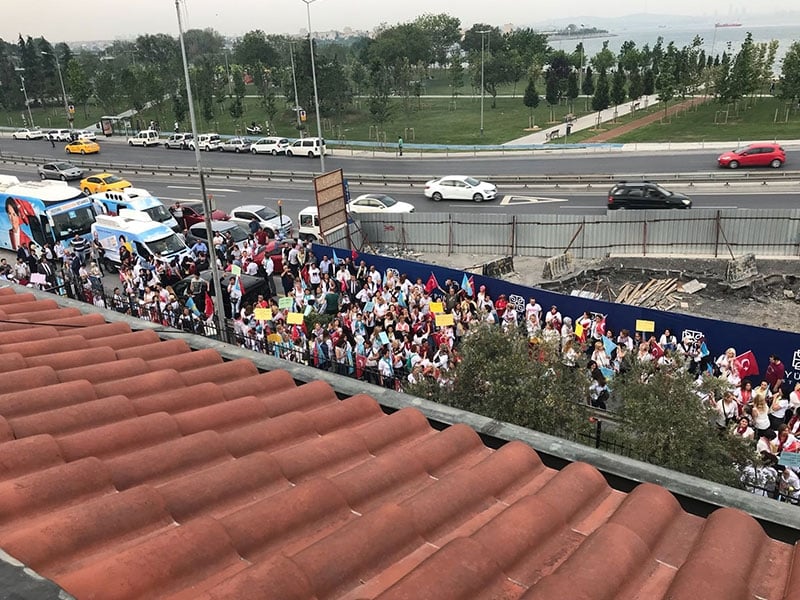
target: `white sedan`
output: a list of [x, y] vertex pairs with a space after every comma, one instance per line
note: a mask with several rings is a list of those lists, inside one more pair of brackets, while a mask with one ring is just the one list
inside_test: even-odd
[[426, 182], [424, 193], [426, 197], [438, 202], [443, 199], [470, 200], [477, 202], [495, 199], [497, 192], [496, 185], [465, 176], [447, 176]]
[[348, 210], [353, 213], [359, 214], [364, 213], [410, 213], [414, 212], [415, 208], [412, 204], [406, 202], [398, 201], [391, 197], [383, 194], [365, 194], [357, 197], [348, 204]]
[[77, 139], [84, 139], [92, 141], [97, 141], [97, 136], [95, 132], [91, 130], [80, 130], [76, 132]]
[[26, 140], [43, 139], [45, 135], [44, 132], [37, 128], [37, 129], [22, 128], [15, 131], [12, 135], [13, 139], [18, 140]]

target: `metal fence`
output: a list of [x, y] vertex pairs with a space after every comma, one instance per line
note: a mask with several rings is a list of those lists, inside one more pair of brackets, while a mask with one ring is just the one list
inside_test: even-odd
[[359, 219], [366, 239], [374, 244], [397, 247], [410, 251], [425, 252], [548, 257], [570, 250], [576, 258], [602, 258], [610, 255], [691, 255], [728, 258], [750, 253], [760, 256], [789, 257], [800, 256], [800, 209], [740, 209], [700, 210], [687, 211], [624, 211], [598, 215], [541, 214], [531, 215], [427, 213], [360, 215]]

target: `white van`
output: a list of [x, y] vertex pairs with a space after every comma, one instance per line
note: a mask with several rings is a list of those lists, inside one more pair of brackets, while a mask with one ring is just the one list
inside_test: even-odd
[[307, 241], [318, 242], [322, 241], [322, 237], [319, 222], [318, 210], [316, 206], [309, 206], [300, 210], [298, 217], [299, 224], [298, 237], [301, 241]]
[[170, 229], [164, 225], [150, 220], [142, 220], [142, 214], [130, 219], [120, 216], [98, 215], [91, 227], [92, 233], [97, 238], [104, 249], [104, 267], [110, 270], [118, 269], [121, 264], [120, 255], [120, 248], [123, 243], [128, 244], [133, 252], [151, 262], [155, 260], [162, 260], [171, 261], [175, 259], [181, 260], [187, 256], [191, 257], [192, 253], [183, 240]]
[[259, 139], [250, 146], [250, 151], [254, 154], [271, 154], [274, 156], [280, 154], [285, 154], [287, 149], [290, 145], [288, 138], [274, 137], [266, 137]]
[[145, 189], [129, 187], [123, 190], [117, 190], [101, 192], [90, 196], [96, 205], [100, 208], [100, 212], [111, 215], [122, 215], [121, 210], [126, 209], [134, 211], [139, 211], [148, 215], [148, 219], [165, 225], [174, 231], [179, 232], [179, 225], [163, 202]]
[[286, 150], [286, 156], [307, 156], [310, 158], [316, 157], [326, 153], [326, 147], [324, 138], [312, 137], [295, 140]]
[[144, 130], [128, 138], [128, 144], [131, 146], [142, 146], [146, 147], [159, 145], [160, 143], [158, 131], [153, 130]]

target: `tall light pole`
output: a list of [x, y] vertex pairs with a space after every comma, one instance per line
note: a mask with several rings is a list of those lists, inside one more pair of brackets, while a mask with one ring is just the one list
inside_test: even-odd
[[[312, 32], [311, 28], [310, 9], [310, 5], [317, 0], [301, 0], [307, 5], [307, 15], [308, 33], [310, 52], [315, 108], [317, 127], [318, 138], [321, 140], [323, 138], [321, 124], [317, 84], [315, 69], [315, 64]], [[321, 173], [325, 173], [325, 158], [323, 148], [320, 146], [320, 163]]]
[[68, 124], [70, 121], [70, 116], [67, 98], [62, 73], [60, 66], [60, 63], [58, 59], [57, 52], [50, 53], [42, 50], [41, 55], [51, 55], [55, 60], [61, 88], [63, 101], [65, 110], [65, 114]]
[[20, 73], [19, 77], [21, 81], [21, 90], [23, 93], [27, 111], [29, 118], [30, 124], [30, 128], [35, 126], [30, 107], [30, 103], [27, 94], [24, 77], [21, 73], [26, 70], [22, 67], [15, 67], [16, 72]]
[[294, 42], [290, 41], [289, 43], [290, 51], [290, 57], [292, 73], [294, 94], [294, 111], [296, 115], [297, 129], [302, 135], [300, 115], [300, 109], [298, 95], [294, 60], [293, 55]]
[[480, 136], [483, 137], [484, 131], [484, 108], [485, 86], [484, 66], [485, 60], [484, 61], [485, 43], [485, 35], [491, 32], [491, 30], [483, 30], [478, 32], [481, 36], [481, 92], [480, 115]]
[[193, 135], [195, 155], [204, 210], [204, 218], [209, 256], [215, 293], [214, 303], [219, 329], [219, 336], [221, 340], [227, 342], [228, 338], [227, 334], [222, 289], [223, 283], [220, 278], [220, 271], [217, 264], [216, 254], [213, 245], [214, 234], [211, 223], [213, 209], [206, 191], [204, 175], [202, 167], [200, 148], [197, 143], [198, 137], [198, 132], [194, 108], [183, 30], [180, 8], [180, 0], [175, 0], [179, 32], [179, 37], [190, 118], [191, 126]]

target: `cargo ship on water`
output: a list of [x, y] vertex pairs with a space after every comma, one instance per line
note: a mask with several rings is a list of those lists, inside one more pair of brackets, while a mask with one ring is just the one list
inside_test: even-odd
[[715, 28], [725, 28], [740, 27], [743, 25], [740, 23], [719, 23], [719, 22], [715, 24]]

